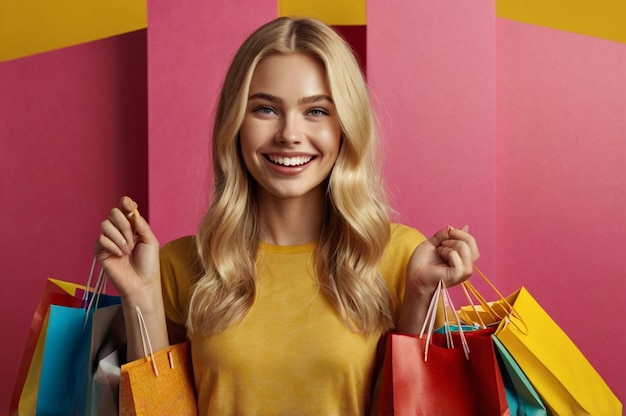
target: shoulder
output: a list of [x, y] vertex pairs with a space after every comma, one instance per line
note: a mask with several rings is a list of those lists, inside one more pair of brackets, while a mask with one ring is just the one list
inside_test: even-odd
[[195, 255], [196, 251], [196, 247], [195, 236], [188, 236], [182, 237], [169, 242], [162, 247], [160, 253], [162, 257], [172, 258], [176, 258], [180, 256], [188, 255], [193, 253]]
[[192, 291], [193, 283], [200, 273], [201, 269], [198, 259], [195, 238], [194, 236], [187, 236], [169, 242], [162, 247], [160, 251], [160, 259], [161, 279], [165, 311], [168, 319], [178, 324], [184, 324], [186, 317], [188, 301]]
[[396, 265], [401, 262], [405, 266], [416, 247], [422, 242], [426, 240], [426, 238], [421, 232], [416, 229], [406, 225], [395, 223], [391, 223], [390, 238], [383, 257], [383, 268], [387, 262]]
[[403, 272], [414, 250], [420, 243], [426, 239], [423, 234], [414, 228], [401, 224], [391, 224], [391, 231], [385, 252], [383, 255], [381, 267], [384, 274], [396, 275]]
[[404, 294], [404, 284], [406, 276], [406, 269], [409, 261], [416, 247], [427, 239], [422, 233], [416, 229], [405, 225], [395, 224], [391, 224], [390, 239], [382, 258], [380, 270], [390, 293], [394, 310], [394, 314], [397, 318], [398, 309]]
[[416, 229], [406, 225], [396, 223], [392, 223], [391, 226], [390, 239], [388, 245], [388, 249], [409, 249], [413, 251], [417, 245], [426, 240], [426, 237], [421, 232]]
[[160, 251], [160, 255], [161, 267], [167, 266], [179, 268], [182, 267], [195, 267], [198, 263], [198, 255], [195, 236], [186, 236], [171, 241], [163, 246]]
[[199, 271], [199, 263], [196, 245], [196, 241], [194, 236], [186, 236], [169, 242], [162, 247], [160, 251], [160, 261], [162, 276], [168, 279], [173, 279], [186, 282], [197, 275]]

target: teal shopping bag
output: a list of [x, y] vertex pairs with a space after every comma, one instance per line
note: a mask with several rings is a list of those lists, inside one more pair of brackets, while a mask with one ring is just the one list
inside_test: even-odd
[[[40, 376], [37, 403], [37, 416], [70, 415], [84, 415], [86, 409], [90, 370], [90, 358], [92, 327], [92, 319], [95, 308], [90, 309], [51, 305], [43, 355], [42, 367]], [[97, 308], [120, 304], [120, 297], [101, 294], [98, 299]]]
[[496, 357], [501, 370], [502, 375], [511, 416], [545, 416], [550, 415], [544, 404], [528, 379], [519, 366], [501, 342], [494, 336], [492, 336], [496, 353]]

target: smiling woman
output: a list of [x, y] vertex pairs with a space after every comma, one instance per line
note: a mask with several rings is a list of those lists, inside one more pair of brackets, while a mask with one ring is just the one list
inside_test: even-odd
[[[450, 287], [469, 277], [478, 254], [477, 244], [466, 228], [444, 227], [428, 240], [417, 230], [398, 224], [390, 224], [376, 152], [378, 138], [365, 80], [349, 45], [327, 25], [312, 19], [279, 18], [261, 27], [248, 38], [235, 55], [223, 85], [213, 131], [214, 186], [211, 203], [196, 235], [169, 242], [161, 249], [147, 222], [138, 213], [129, 221], [126, 214], [137, 208], [131, 198], [124, 198], [102, 225], [103, 232], [96, 246], [97, 257], [122, 296], [125, 314], [140, 306], [156, 348], [189, 338], [192, 348], [193, 367], [200, 414], [367, 414], [375, 397], [378, 348], [385, 332], [394, 329], [407, 333], [419, 331], [432, 293], [441, 279]], [[130, 357], [142, 355], [132, 318], [127, 327]]]

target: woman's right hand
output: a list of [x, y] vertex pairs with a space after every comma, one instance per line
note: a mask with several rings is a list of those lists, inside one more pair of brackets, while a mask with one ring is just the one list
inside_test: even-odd
[[136, 313], [136, 306], [141, 309], [152, 346], [156, 351], [169, 345], [160, 279], [159, 244], [145, 219], [139, 214], [136, 203], [130, 197], [123, 197], [118, 206], [110, 211], [109, 218], [101, 223], [101, 234], [98, 238], [94, 250], [95, 256], [102, 266], [105, 273], [115, 286], [122, 300], [127, 339], [127, 359], [131, 361], [143, 356], [145, 352]]
[[144, 295], [148, 292], [160, 291], [159, 248], [159, 243], [146, 220], [139, 214], [137, 203], [130, 198], [126, 196], [121, 198], [119, 205], [111, 210], [108, 218], [101, 223], [101, 233], [97, 240], [94, 250], [97, 259], [123, 299], [130, 299]]

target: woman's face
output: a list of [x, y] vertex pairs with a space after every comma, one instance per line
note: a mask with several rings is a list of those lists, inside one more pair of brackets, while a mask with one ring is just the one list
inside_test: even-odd
[[240, 145], [245, 165], [258, 184], [257, 192], [279, 199], [298, 198], [316, 192], [323, 196], [323, 183], [330, 173], [339, 153], [341, 137], [341, 128], [322, 65], [310, 56], [301, 54], [272, 55], [265, 59], [257, 66], [251, 81], [246, 112], [240, 132]]

